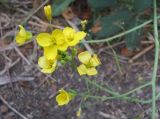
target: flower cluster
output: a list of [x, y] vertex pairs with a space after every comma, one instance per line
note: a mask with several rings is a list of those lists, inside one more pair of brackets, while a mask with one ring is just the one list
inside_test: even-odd
[[94, 55], [92, 57], [91, 54], [87, 51], [80, 53], [78, 56], [79, 59], [82, 64], [78, 67], [77, 68], [78, 71], [80, 75], [84, 75], [85, 74], [89, 75], [93, 75], [97, 74], [96, 66], [100, 65], [101, 63], [99, 59], [96, 54], [92, 54]]
[[[37, 43], [43, 50], [43, 56], [39, 57], [38, 62], [39, 67], [41, 68], [41, 72], [46, 73], [53, 73], [55, 70], [58, 62], [64, 63], [71, 60], [76, 56], [77, 52], [76, 48], [75, 47], [78, 43], [86, 37], [86, 33], [83, 31], [77, 31], [74, 29], [70, 27], [65, 27], [63, 30], [59, 29], [54, 30], [50, 33], [46, 32], [37, 34], [35, 38], [37, 42]], [[92, 75], [96, 75], [97, 73], [96, 67], [102, 63], [100, 61], [96, 54], [91, 54], [87, 51], [85, 51], [78, 54], [78, 58], [81, 63], [77, 68], [79, 74], [82, 75], [87, 75], [91, 76]], [[15, 40], [18, 45], [22, 45], [23, 44], [28, 40], [32, 39], [32, 33], [26, 30], [23, 26], [19, 25], [19, 30], [15, 36]], [[68, 104], [73, 97], [76, 96], [76, 93], [71, 93], [61, 89], [56, 97], [56, 100], [59, 106], [65, 105]], [[50, 5], [48, 5], [44, 7], [44, 13], [46, 17], [51, 24], [52, 16], [52, 10]], [[82, 21], [82, 29], [84, 30], [87, 23], [87, 21]], [[81, 108], [77, 113], [78, 118], [81, 114]], [[71, 57], [69, 54], [68, 49], [71, 49]]]
[[58, 55], [60, 55], [60, 52], [66, 52], [68, 48], [69, 47], [77, 45], [80, 41], [81, 40], [86, 36], [86, 33], [82, 31], [77, 32], [73, 29], [69, 27], [67, 27], [62, 30], [58, 29], [53, 30], [51, 34], [47, 33], [42, 33], [38, 34], [36, 38], [38, 45], [42, 47], [44, 50], [44, 56], [40, 57], [39, 61], [38, 62], [39, 66], [43, 69], [41, 71], [45, 73], [51, 73], [55, 70], [57, 59], [58, 61]]

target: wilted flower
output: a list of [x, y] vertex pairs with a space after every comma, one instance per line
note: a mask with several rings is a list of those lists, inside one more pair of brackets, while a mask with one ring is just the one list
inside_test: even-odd
[[20, 45], [24, 44], [26, 41], [32, 38], [32, 33], [28, 31], [25, 30], [23, 26], [19, 25], [19, 27], [20, 29], [16, 35], [15, 39], [17, 44]]
[[101, 64], [101, 63], [99, 59], [95, 53], [92, 57], [91, 54], [87, 51], [80, 53], [78, 56], [79, 59], [82, 64], [78, 67], [77, 68], [78, 71], [80, 75], [85, 75], [85, 74], [89, 75], [93, 75], [97, 74], [97, 71], [95, 67]]

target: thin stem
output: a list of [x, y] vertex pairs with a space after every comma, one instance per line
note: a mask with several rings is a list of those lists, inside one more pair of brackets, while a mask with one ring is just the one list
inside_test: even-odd
[[109, 42], [107, 42], [107, 43], [111, 49], [114, 55], [115, 60], [117, 67], [119, 70], [121, 74], [123, 74], [121, 68], [119, 61], [119, 59], [115, 51], [112, 46], [111, 46]]
[[152, 82], [148, 82], [148, 83], [142, 85], [126, 93], [120, 95], [122, 96], [126, 96], [133, 93], [134, 92], [141, 89], [146, 87], [152, 84], [150, 83]]
[[115, 96], [119, 96], [119, 93], [113, 91], [101, 86], [101, 85], [98, 84], [93, 82], [94, 81], [91, 81], [86, 78], [84, 78], [87, 82], [91, 84], [96, 86], [98, 88], [110, 94]]
[[94, 81], [91, 81], [86, 78], [85, 79], [86, 81], [91, 84], [96, 86], [98, 88], [114, 96], [118, 98], [119, 97], [123, 97], [133, 93], [134, 92], [141, 89], [146, 87], [152, 84], [150, 83], [152, 82], [149, 82], [138, 87], [130, 91], [123, 94], [120, 94], [118, 93], [108, 89], [98, 84], [93, 82]]
[[22, 25], [26, 23], [36, 12], [40, 10], [43, 6], [49, 2], [49, 0], [45, 0], [39, 7], [31, 11], [27, 17], [20, 23]]
[[[85, 41], [83, 42], [90, 43], [95, 43], [108, 42], [114, 39], [121, 37], [134, 31], [139, 29], [152, 22], [154, 20], [149, 20], [145, 22], [140, 25], [137, 26], [133, 28], [121, 33], [108, 38], [99, 40], [95, 40]], [[159, 19], [160, 17], [159, 15], [156, 19]]]
[[154, 67], [152, 77], [152, 119], [156, 119], [156, 77], [157, 73], [158, 65], [159, 51], [158, 53], [159, 49], [159, 45], [158, 36], [157, 19], [157, 10], [156, 12], [157, 8], [157, 4], [156, 0], [153, 0], [154, 14], [153, 22], [154, 24], [153, 23], [154, 27], [154, 38], [155, 42], [154, 40], [155, 44], [155, 52]]

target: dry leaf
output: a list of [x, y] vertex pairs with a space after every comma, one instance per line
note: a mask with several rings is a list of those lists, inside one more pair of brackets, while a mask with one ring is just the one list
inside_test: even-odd
[[100, 22], [96, 22], [92, 28], [91, 29], [91, 30], [93, 33], [97, 33], [98, 32], [102, 29], [101, 24]]
[[75, 14], [73, 13], [71, 8], [69, 6], [62, 14], [63, 17], [68, 20], [72, 20], [75, 16]]
[[126, 57], [132, 57], [135, 53], [127, 48], [122, 48], [121, 51], [121, 55], [125, 56]]

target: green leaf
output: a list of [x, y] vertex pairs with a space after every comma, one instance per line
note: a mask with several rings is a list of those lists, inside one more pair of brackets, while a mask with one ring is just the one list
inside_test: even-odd
[[75, 0], [58, 0], [60, 1], [56, 0], [53, 4], [52, 6], [53, 16], [57, 16], [61, 15], [64, 11], [69, 5], [69, 4], [73, 2]]
[[141, 12], [145, 10], [147, 8], [151, 8], [152, 4], [152, 0], [134, 0], [133, 5], [133, 9], [137, 12]]
[[95, 0], [88, 0], [88, 3], [91, 8], [94, 9], [98, 10], [103, 9], [106, 7], [113, 6], [116, 2], [116, 0], [97, 0], [99, 1]]
[[[141, 33], [141, 29], [134, 31], [126, 35], [125, 34], [125, 39], [127, 47], [132, 50], [136, 48], [137, 47], [138, 47], [140, 40], [140, 36], [142, 32]], [[139, 21], [135, 19], [135, 21], [133, 18], [132, 23], [133, 24], [129, 24], [131, 25], [126, 28], [130, 29], [140, 24], [140, 22]]]
[[9, 3], [11, 1], [7, 0], [0, 0], [0, 4], [3, 3], [1, 4]]
[[105, 16], [99, 19], [99, 21], [101, 25], [101, 31], [98, 32], [94, 34], [92, 32], [92, 34], [98, 38], [101, 38], [108, 37], [121, 31], [122, 30], [124, 30], [125, 23], [129, 20], [130, 17], [131, 19], [131, 14], [132, 16], [131, 12], [130, 12], [125, 9], [126, 10], [120, 10], [116, 11], [113, 15], [107, 16]]

